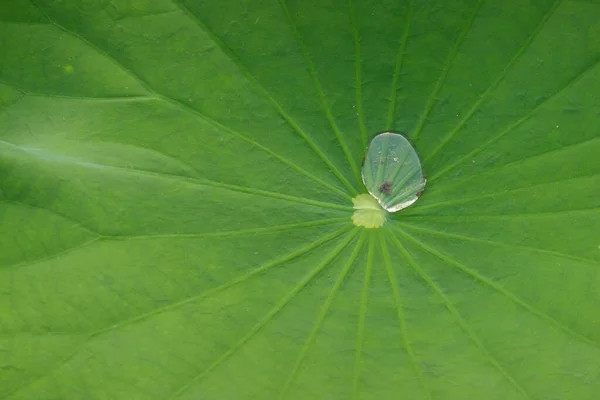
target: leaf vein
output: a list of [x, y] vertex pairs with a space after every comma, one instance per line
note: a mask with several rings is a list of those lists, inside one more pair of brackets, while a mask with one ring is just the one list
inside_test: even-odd
[[434, 219], [439, 218], [455, 218], [459, 220], [466, 220], [471, 219], [475, 220], [490, 219], [500, 219], [504, 218], [523, 219], [536, 218], [553, 217], [562, 214], [574, 214], [596, 212], [600, 211], [600, 208], [580, 208], [582, 209], [559, 210], [549, 212], [527, 213], [522, 213], [486, 215], [477, 215], [473, 214], [463, 215], [406, 215], [405, 218], [413, 217]]
[[460, 165], [466, 160], [471, 159], [494, 143], [501, 139], [509, 133], [528, 120], [537, 112], [559, 95], [573, 86], [589, 73], [595, 69], [600, 62], [600, 57], [599, 57], [585, 67], [572, 78], [563, 86], [557, 90], [523, 116], [511, 124], [494, 136], [470, 152], [459, 158], [454, 162], [449, 164], [436, 173], [430, 178], [430, 183], [435, 181]]
[[319, 80], [317, 72], [310, 56], [309, 50], [301, 36], [289, 10], [284, 0], [278, 0], [286, 17], [287, 22], [290, 26], [293, 35], [301, 51], [307, 65], [309, 73], [311, 77], [326, 117], [330, 124], [339, 144], [347, 158], [347, 161], [358, 182], [361, 182], [361, 177], [356, 162], [352, 156], [338, 126], [333, 116], [329, 105]]
[[403, 33], [396, 57], [395, 66], [393, 74], [389, 109], [386, 126], [387, 130], [391, 130], [395, 114], [396, 101], [399, 79], [404, 60], [404, 57], [406, 49], [413, 16], [414, 0], [409, 0], [408, 5], [409, 9], [405, 21]]
[[375, 246], [375, 237], [372, 231], [369, 236], [369, 241], [366, 266], [362, 290], [361, 294], [359, 316], [357, 331], [356, 345], [352, 388], [352, 399], [357, 400], [359, 397], [359, 387], [361, 372], [363, 352], [363, 348], [365, 333], [365, 323], [371, 278], [373, 263], [373, 258]]
[[523, 158], [515, 160], [509, 163], [493, 167], [485, 170], [475, 175], [470, 175], [446, 185], [440, 183], [437, 187], [441, 190], [456, 187], [464, 184], [475, 178], [480, 178], [483, 176], [498, 172], [506, 168], [509, 168], [534, 160], [541, 163], [546, 156], [560, 154], [561, 152], [570, 150], [575, 147], [588, 146], [594, 146], [596, 142], [600, 141], [600, 138], [594, 136], [594, 138], [575, 143], [570, 144], [556, 149], [550, 150]]
[[[441, 201], [420, 207], [420, 211], [433, 209], [446, 206], [458, 205], [474, 201], [495, 198], [498, 196], [503, 196], [509, 194], [527, 193], [548, 186], [559, 184], [563, 184], [571, 182], [577, 182], [579, 183], [589, 181], [593, 181], [590, 183], [594, 183], [595, 178], [599, 177], [600, 174], [591, 174], [589, 175], [585, 175], [573, 177], [570, 177], [563, 179], [541, 183], [518, 188], [512, 188], [490, 193], [483, 194], [476, 196], [462, 198], [454, 200], [449, 200]], [[570, 197], [577, 194], [572, 192], [569, 195]], [[499, 199], [495, 199], [496, 203]]]
[[355, 88], [356, 106], [361, 137], [363, 147], [367, 147], [366, 129], [365, 124], [362, 94], [362, 89], [361, 66], [362, 60], [360, 44], [360, 37], [357, 24], [356, 15], [353, 0], [348, 0], [348, 5], [350, 16], [354, 40], [355, 54]]
[[182, 12], [195, 22], [198, 27], [209, 36], [222, 51], [238, 68], [244, 75], [263, 95], [280, 115], [307, 144], [313, 151], [328, 167], [344, 185], [350, 192], [356, 194], [357, 192], [350, 182], [345, 178], [341, 172], [331, 161], [302, 128], [293, 119], [283, 108], [273, 96], [243, 64], [237, 55], [211, 30], [200, 20], [201, 19], [179, 0], [171, 0]]
[[441, 73], [432, 91], [425, 108], [423, 114], [419, 120], [411, 139], [416, 142], [421, 133], [426, 121], [434, 106], [437, 100], [437, 97], [446, 79], [450, 69], [458, 53], [460, 47], [462, 43], [472, 29], [476, 17], [484, 2], [483, 0], [479, 0], [476, 5], [471, 15], [470, 19], [466, 20], [465, 26], [455, 42], [446, 60]]
[[[275, 157], [276, 159], [312, 180], [324, 186], [345, 197], [350, 197], [345, 193], [341, 192], [329, 184], [288, 160], [286, 158], [248, 138], [244, 135], [224, 126], [213, 119], [201, 113], [197, 110], [188, 105], [165, 94], [160, 93], [155, 90], [137, 74], [114, 57], [79, 34], [66, 28], [50, 17], [46, 11], [38, 5], [36, 5], [46, 16], [50, 22], [60, 30], [76, 38], [107, 59], [138, 82], [146, 91], [158, 98], [172, 105], [176, 105], [180, 108], [197, 116], [204, 121], [212, 124], [226, 130], [241, 139], [263, 151]], [[335, 167], [329, 161], [323, 153], [317, 149], [320, 153], [319, 155], [331, 170], [352, 193], [357, 194], [356, 190]], [[299, 134], [304, 132], [297, 126], [291, 125]], [[291, 121], [285, 120], [289, 123]]]
[[[353, 207], [326, 202], [264, 190], [213, 181], [204, 178], [202, 179], [180, 175], [161, 172], [107, 165], [89, 162], [80, 162], [75, 159], [53, 159], [52, 162], [59, 163], [74, 164], [83, 168], [98, 167], [116, 171], [120, 173], [129, 173], [170, 180], [177, 178], [184, 182], [195, 185], [211, 187], [259, 196], [278, 199], [303, 204], [332, 209], [348, 211], [352, 211]], [[20, 147], [9, 143], [0, 141], [0, 143], [5, 143], [18, 148]]]
[[319, 314], [309, 335], [297, 356], [296, 360], [292, 369], [282, 388], [278, 398], [283, 400], [289, 391], [293, 382], [299, 371], [302, 362], [308, 353], [327, 315], [333, 301], [356, 259], [365, 242], [365, 232], [363, 230], [355, 247], [338, 277], [328, 296], [322, 306]]
[[392, 232], [390, 237], [398, 249], [414, 270], [429, 287], [441, 298], [449, 312], [455, 320], [457, 324], [467, 335], [493, 367], [520, 393], [528, 399], [533, 398], [525, 390], [509, 373], [486, 348], [476, 334], [469, 326], [447, 296], [443, 292], [428, 274], [417, 264], [409, 253]]
[[217, 368], [224, 362], [232, 356], [257, 334], [279, 314], [283, 308], [299, 294], [306, 286], [311, 281], [327, 267], [351, 241], [357, 234], [359, 228], [354, 228], [352, 232], [337, 247], [331, 251], [325, 259], [314, 269], [287, 295], [278, 303], [237, 342], [227, 351], [224, 353], [205, 369], [190, 380], [177, 391], [167, 399], [171, 400], [188, 391], [196, 383], [202, 380], [205, 375]]
[[[83, 230], [93, 235], [98, 239], [105, 236], [96, 230], [80, 221], [56, 211], [49, 208], [31, 204], [21, 201], [9, 199], [5, 201], [0, 201], [0, 205], [3, 204], [11, 204], [18, 205], [35, 210], [46, 212], [51, 214], [59, 218], [70, 222], [74, 224]], [[1, 141], [0, 141], [0, 143], [6, 143]]]
[[478, 238], [452, 233], [424, 228], [409, 224], [396, 221], [396, 224], [404, 227], [407, 229], [444, 237], [486, 244], [501, 247], [525, 250], [545, 254], [556, 256], [573, 260], [600, 267], [600, 264], [594, 260], [556, 251], [527, 246], [518, 245], [487, 239]]
[[431, 391], [424, 377], [415, 354], [412, 348], [412, 344], [408, 332], [404, 315], [402, 300], [398, 287], [398, 284], [392, 266], [388, 248], [383, 234], [379, 235], [381, 249], [388, 278], [393, 295], [400, 327], [402, 341], [406, 351], [411, 361], [412, 366], [415, 372], [426, 397], [426, 399], [431, 399]]
[[562, 1], [563, 0], [557, 0], [544, 16], [536, 28], [528, 38], [512, 57], [496, 79], [490, 85], [485, 92], [480, 95], [478, 99], [453, 130], [445, 136], [429, 155], [422, 161], [425, 163], [438, 154], [446, 144], [448, 144], [453, 138], [465, 125], [470, 119], [479, 109], [484, 101], [489, 95], [504, 79], [510, 69], [521, 57], [538, 36], [547, 22], [558, 8]]
[[459, 262], [447, 255], [434, 249], [397, 227], [395, 229], [406, 238], [433, 255], [450, 265], [475, 279], [481, 283], [504, 295], [513, 302], [537, 317], [557, 327], [564, 332], [589, 345], [591, 345], [600, 350], [600, 345], [594, 341], [568, 327], [563, 323], [553, 318], [545, 312], [539, 310], [527, 302], [518, 297], [498, 284], [487, 278], [474, 270]]
[[[71, 353], [60, 362], [52, 366], [52, 370], [57, 370], [63, 367], [72, 359], [93, 339], [108, 333], [146, 320], [152, 317], [178, 308], [190, 303], [207, 298], [229, 288], [244, 282], [271, 269], [294, 259], [298, 258], [316, 248], [341, 236], [351, 230], [354, 226], [350, 224], [309, 244], [283, 257], [263, 265], [241, 276], [219, 286], [199, 294], [176, 302], [118, 323], [101, 329], [91, 333]], [[49, 374], [51, 370], [47, 370], [24, 384], [8, 393], [4, 397], [8, 396], [35, 384]]]
[[157, 234], [141, 235], [132, 236], [128, 235], [116, 235], [106, 236], [107, 239], [114, 240], [140, 240], [169, 239], [173, 238], [178, 239], [185, 239], [221, 237], [227, 238], [231, 237], [251, 235], [269, 233], [290, 230], [307, 227], [312, 227], [340, 223], [349, 221], [347, 217], [322, 219], [298, 223], [255, 228], [244, 229], [228, 231], [198, 233]]

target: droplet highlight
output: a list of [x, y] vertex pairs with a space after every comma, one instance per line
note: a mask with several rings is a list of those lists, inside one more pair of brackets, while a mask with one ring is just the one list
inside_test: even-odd
[[362, 168], [362, 179], [369, 193], [374, 197], [384, 210], [391, 212], [396, 212], [412, 205], [419, 199], [426, 185], [426, 179], [423, 172], [420, 160], [417, 153], [409, 141], [401, 134], [386, 132], [374, 137], [368, 147], [367, 152]]

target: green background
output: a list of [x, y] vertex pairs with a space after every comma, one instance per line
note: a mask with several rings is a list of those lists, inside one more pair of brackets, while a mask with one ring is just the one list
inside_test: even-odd
[[[494, 399], [593, 400], [600, 394], [600, 7], [599, 1], [347, 0], [183, 0], [19, 0], [0, 3], [0, 399], [124, 399]], [[365, 191], [360, 180], [360, 162], [370, 137], [387, 130], [407, 133], [421, 156], [429, 184], [418, 203], [391, 216], [382, 229], [368, 230], [352, 226], [352, 197]]]

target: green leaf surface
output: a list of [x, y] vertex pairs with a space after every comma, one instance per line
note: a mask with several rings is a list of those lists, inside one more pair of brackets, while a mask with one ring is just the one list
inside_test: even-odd
[[[413, 1], [338, 0], [204, 1], [182, 0], [17, 0], [0, 2], [0, 399], [165, 400], [219, 399], [377, 399], [594, 400], [600, 391], [600, 5], [597, 0]], [[383, 131], [404, 132], [418, 150], [429, 184], [416, 205], [388, 216], [383, 228], [365, 229], [352, 225], [352, 197], [366, 192], [360, 178], [360, 163], [370, 138]]]

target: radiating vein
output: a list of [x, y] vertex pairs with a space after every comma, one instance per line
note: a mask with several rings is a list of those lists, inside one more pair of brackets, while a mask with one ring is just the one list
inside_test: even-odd
[[[352, 196], [311, 173], [270, 149], [250, 138], [230, 128], [207, 116], [185, 103], [161, 94], [157, 94], [159, 99], [177, 108], [194, 115], [206, 123], [220, 130], [225, 131], [239, 139], [273, 157], [285, 165], [304, 176], [346, 199], [351, 200]], [[351, 193], [357, 193], [347, 180], [342, 182]], [[328, 166], [333, 173], [340, 179], [330, 165]], [[346, 179], [342, 175], [341, 178]]]
[[[152, 171], [135, 168], [129, 168], [102, 164], [77, 160], [79, 159], [64, 156], [54, 158], [50, 161], [55, 163], [72, 164], [79, 167], [86, 168], [98, 168], [116, 171], [123, 173], [132, 173], [170, 180], [176, 179], [193, 185], [211, 187], [258, 196], [277, 199], [284, 200], [301, 204], [306, 204], [319, 207], [348, 211], [353, 211], [353, 207], [349, 205], [345, 206], [332, 203], [326, 202], [264, 190], [212, 181], [206, 178], [201, 179], [163, 172]], [[35, 157], [37, 149], [28, 149], [5, 142], [2, 142], [22, 150], [29, 155], [33, 154]]]
[[[34, 377], [28, 380], [6, 392], [0, 396], [0, 399], [7, 399], [11, 396], [29, 387], [34, 385], [46, 375], [46, 373], [42, 373], [42, 374]], [[85, 338], [82, 343], [71, 352], [53, 365], [50, 367], [53, 369], [57, 369], [61, 367], [66, 364], [75, 357], [79, 350], [87, 341]]]
[[0, 24], [10, 25], [14, 25], [35, 26], [47, 26], [48, 24], [49, 23], [31, 21], [27, 21], [5, 20], [0, 20]]
[[583, 342], [596, 348], [600, 349], [600, 345], [594, 341], [577, 332], [550, 316], [544, 312], [537, 309], [533, 306], [515, 295], [490, 279], [489, 279], [472, 269], [443, 253], [436, 250], [430, 246], [408, 234], [398, 227], [394, 228], [404, 237], [438, 258], [480, 282], [505, 296], [510, 300], [532, 314], [558, 328], [564, 332]]
[[483, 103], [505, 78], [508, 72], [512, 67], [521, 57], [538, 36], [547, 22], [558, 8], [563, 0], [556, 0], [552, 7], [548, 11], [541, 20], [537, 27], [517, 51], [506, 65], [498, 76], [482, 94], [478, 98], [454, 129], [445, 136], [429, 155], [425, 157], [423, 162], [425, 163], [438, 154], [446, 144], [448, 144], [453, 138], [465, 125], [470, 119], [479, 109]]
[[369, 234], [369, 241], [366, 265], [360, 303], [359, 317], [357, 329], [357, 333], [355, 354], [352, 389], [352, 400], [358, 400], [359, 396], [359, 386], [362, 369], [362, 360], [365, 331], [365, 321], [366, 317], [371, 278], [373, 263], [373, 258], [375, 246], [375, 234], [372, 230]]
[[406, 325], [402, 303], [402, 301], [394, 271], [393, 270], [389, 253], [384, 234], [380, 232], [379, 237], [380, 245], [388, 278], [393, 295], [400, 327], [402, 341], [418, 380], [427, 399], [431, 399], [431, 391], [427, 384], [413, 350], [411, 342]]
[[338, 142], [346, 156], [349, 165], [352, 170], [357, 181], [361, 183], [361, 176], [356, 161], [352, 156], [335, 121], [321, 85], [308, 48], [304, 42], [293, 19], [292, 15], [287, 6], [285, 0], [278, 0], [281, 6], [292, 31], [292, 33], [302, 53], [307, 65], [309, 73], [311, 77], [320, 101], [322, 107], [336, 137]]
[[[158, 95], [159, 99], [189, 113], [193, 114], [212, 126], [225, 131], [256, 148], [268, 154], [297, 172], [346, 199], [352, 199], [352, 196], [302, 168], [284, 157], [246, 136], [232, 129], [201, 113], [197, 110], [184, 103], [170, 97], [162, 95]], [[351, 193], [358, 193], [346, 179], [346, 183], [342, 182]], [[335, 174], [334, 170], [331, 171]], [[340, 177], [336, 175], [339, 179]]]
[[114, 103], [125, 102], [156, 101], [161, 99], [153, 95], [149, 96], [138, 95], [124, 96], [113, 96], [95, 97], [81, 96], [63, 95], [48, 93], [32, 92], [28, 91], [23, 93], [29, 97], [54, 98], [58, 99], [73, 100], [78, 100], [100, 102]]
[[[65, 365], [78, 354], [81, 349], [93, 339], [125, 327], [139, 323], [157, 315], [174, 310], [192, 302], [201, 300], [237, 285], [266, 272], [271, 269], [286, 263], [300, 257], [316, 248], [341, 236], [349, 231], [354, 227], [352, 223], [309, 244], [276, 260], [267, 263], [215, 288], [206, 291], [197, 295], [187, 298], [140, 315], [104, 328], [92, 333], [72, 352], [60, 362], [51, 367], [56, 371]], [[51, 371], [45, 371], [23, 385], [8, 393], [7, 396], [22, 390], [27, 387], [31, 386], [45, 377]], [[349, 238], [344, 241], [345, 244], [350, 241], [354, 235], [349, 235]]]
[[61, 257], [81, 249], [87, 247], [100, 240], [102, 237], [96, 237], [81, 243], [77, 245], [63, 250], [53, 254], [31, 260], [31, 259], [10, 264], [4, 265], [0, 265], [0, 271], [4, 269], [15, 269], [27, 267], [36, 264], [50, 261]]
[[1, 84], [20, 93], [20, 94], [24, 95], [26, 94], [22, 89], [7, 81], [6, 81], [0, 77], [0, 84]]
[[10, 103], [4, 104], [0, 107], [0, 113], [5, 111], [19, 103], [24, 97], [27, 97], [24, 94], [20, 93], [18, 97]]
[[462, 330], [467, 334], [470, 339], [478, 348], [492, 366], [520, 393], [528, 399], [533, 399], [524, 389], [508, 372], [485, 347], [475, 333], [469, 326], [449, 299], [439, 287], [432, 279], [414, 260], [405, 248], [390, 230], [390, 237], [400, 252], [415, 271], [442, 300], [448, 310]]
[[462, 43], [471, 30], [477, 15], [483, 4], [484, 0], [479, 0], [476, 5], [469, 20], [467, 20], [465, 26], [455, 42], [453, 47], [448, 55], [441, 73], [432, 91], [424, 111], [411, 138], [414, 142], [418, 139], [427, 119], [437, 100], [438, 95], [445, 81], [451, 67]]
[[360, 237], [353, 251], [346, 262], [344, 267], [338, 277], [328, 296], [322, 306], [319, 314], [309, 335], [299, 353], [292, 369], [282, 388], [278, 398], [283, 400], [290, 389], [293, 382], [298, 372], [302, 362], [305, 358], [315, 339], [319, 331], [335, 297], [340, 289], [364, 244], [366, 236], [366, 232], [362, 229]]
[[523, 116], [511, 124], [494, 136], [470, 152], [457, 159], [455, 162], [451, 163], [436, 173], [429, 179], [430, 183], [435, 181], [463, 163], [465, 160], [469, 160], [484, 150], [488, 147], [502, 138], [522, 124], [530, 119], [538, 111], [563, 92], [569, 89], [594, 70], [600, 62], [600, 57], [599, 57], [585, 67], [562, 87], [557, 90]]
[[386, 126], [386, 130], [391, 130], [394, 119], [398, 86], [400, 74], [402, 68], [410, 30], [414, 6], [414, 0], [408, 0], [408, 5], [409, 9], [404, 22], [404, 28], [399, 48], [397, 53], [391, 88], [390, 104]]
[[[282, 194], [280, 193], [234, 185], [211, 181], [203, 179], [197, 182], [198, 185], [210, 186], [259, 196], [268, 197], [304, 204], [325, 208], [347, 211], [354, 211], [353, 207], [349, 205], [347, 206], [326, 202], [314, 200], [296, 196]], [[187, 180], [192, 181], [189, 177]]]
[[468, 236], [452, 233], [419, 227], [412, 224], [405, 223], [398, 221], [394, 221], [396, 225], [402, 226], [407, 229], [434, 235], [466, 241], [486, 244], [500, 247], [530, 251], [569, 259], [598, 267], [600, 267], [600, 265], [597, 260], [589, 259], [569, 254], [556, 251], [533, 247], [519, 245], [475, 237]]
[[593, 138], [571, 144], [525, 157], [520, 159], [517, 159], [511, 162], [480, 171], [475, 175], [468, 175], [452, 181], [447, 184], [440, 182], [436, 184], [436, 189], [439, 191], [445, 190], [459, 186], [461, 186], [474, 179], [484, 177], [503, 170], [503, 169], [515, 167], [526, 162], [531, 162], [534, 160], [539, 163], [544, 162], [543, 158], [561, 153], [561, 152], [570, 150], [575, 147], [594, 146], [600, 141], [600, 137], [593, 137]]
[[[51, 337], [55, 336], [60, 337], [77, 335], [78, 336], [87, 336], [87, 333], [83, 334], [79, 333], [79, 334], [67, 331], [61, 331], [43, 330], [37, 331], [21, 329], [17, 331], [4, 331], [0, 332], [0, 340], [5, 340], [12, 339], [14, 340], [18, 335], [38, 337], [41, 338], [46, 336]], [[4, 350], [0, 345], [0, 352]]]
[[193, 378], [167, 399], [171, 400], [186, 392], [196, 383], [203, 379], [207, 374], [215, 369], [237, 352], [240, 349], [280, 313], [283, 308], [304, 289], [304, 287], [325, 269], [341, 252], [352, 240], [360, 230], [356, 228], [335, 248], [331, 251], [319, 265], [304, 277], [302, 281], [287, 295], [279, 302], [235, 344], [230, 349], [224, 353], [205, 369]]
[[206, 33], [221, 50], [238, 68], [250, 82], [254, 85], [281, 116], [307, 144], [313, 151], [329, 168], [351, 193], [356, 194], [358, 193], [354, 187], [345, 177], [341, 172], [329, 159], [325, 154], [299, 125], [293, 119], [274, 98], [271, 94], [257, 79], [243, 63], [230, 47], [229, 47], [211, 30], [201, 21], [199, 17], [183, 4], [182, 0], [171, 0], [173, 4], [180, 8], [184, 14], [191, 18], [202, 31]]
[[298, 223], [272, 226], [225, 231], [197, 233], [160, 234], [136, 235], [111, 235], [103, 237], [109, 240], [138, 240], [183, 239], [222, 237], [231, 237], [252, 235], [293, 230], [308, 227], [312, 227], [346, 222], [350, 219], [347, 217], [340, 217], [338, 218], [321, 219]]
[[354, 225], [348, 224], [340, 229], [321, 238], [313, 242], [308, 245], [288, 254], [283, 257], [267, 263], [244, 274], [228, 282], [199, 294], [143, 314], [100, 330], [92, 334], [94, 337], [147, 319], [153, 316], [164, 313], [195, 301], [206, 298], [246, 281], [271, 269], [289, 262], [338, 237], [349, 231]]
[[[600, 176], [600, 174], [593, 174], [583, 176], [571, 177], [554, 181], [550, 181], [537, 184], [529, 184], [526, 186], [518, 188], [513, 188], [490, 193], [481, 194], [476, 196], [468, 197], [462, 197], [451, 200], [447, 200], [436, 202], [419, 207], [419, 211], [434, 209], [441, 207], [464, 204], [469, 202], [487, 199], [492, 199], [496, 202], [500, 201], [499, 196], [505, 196], [509, 194], [514, 195], [531, 192], [547, 186], [569, 183], [574, 181], [580, 183], [584, 183], [587, 181], [594, 186], [596, 178]], [[572, 193], [571, 195], [576, 195], [576, 193]]]
[[[60, 30], [76, 38], [96, 52], [108, 60], [119, 69], [134, 79], [149, 93], [162, 100], [170, 104], [176, 105], [183, 110], [193, 114], [206, 122], [223, 129], [233, 134], [237, 137], [265, 152], [291, 168], [297, 172], [304, 175], [310, 179], [345, 197], [352, 197], [329, 184], [273, 151], [249, 138], [219, 123], [215, 120], [201, 113], [187, 104], [155, 90], [145, 81], [138, 75], [115, 58], [79, 34], [66, 28], [50, 17], [46, 11], [38, 5], [37, 6], [46, 16], [51, 23]], [[356, 190], [344, 176], [327, 160], [324, 154], [318, 155], [321, 157], [331, 170], [351, 193], [356, 194]], [[298, 133], [299, 126], [292, 126]], [[286, 120], [288, 124], [291, 122]]]
[[362, 87], [361, 68], [362, 60], [360, 44], [360, 39], [353, 0], [348, 0], [348, 5], [350, 16], [354, 40], [355, 54], [355, 98], [356, 108], [363, 147], [367, 148], [366, 126], [365, 128], [362, 94]]
[[[70, 222], [76, 225], [79, 229], [83, 230], [92, 235], [98, 238], [103, 237], [103, 235], [91, 227], [78, 220], [75, 219], [69, 216], [48, 208], [19, 201], [8, 199], [5, 201], [0, 200], [0, 205], [5, 204], [19, 205], [28, 208], [35, 210], [44, 212], [55, 216], [62, 220]], [[0, 139], [0, 143], [2, 142]]]
[[553, 217], [562, 214], [574, 214], [599, 212], [600, 208], [580, 208], [582, 209], [561, 210], [533, 213], [494, 214], [483, 215], [479, 214], [457, 215], [405, 215], [404, 218], [415, 218], [442, 219], [449, 219], [453, 218], [459, 220], [471, 220], [494, 219], [521, 219], [540, 218]]
[[51, 24], [61, 31], [77, 39], [86, 45], [94, 51], [101, 55], [118, 69], [124, 72], [137, 82], [144, 90], [150, 94], [155, 93], [148, 83], [144, 81], [141, 77], [125, 66], [105, 51], [78, 33], [68, 29], [59, 23], [47, 13], [44, 7], [38, 4], [38, 0], [32, 0], [31, 2], [36, 8], [42, 12]]

